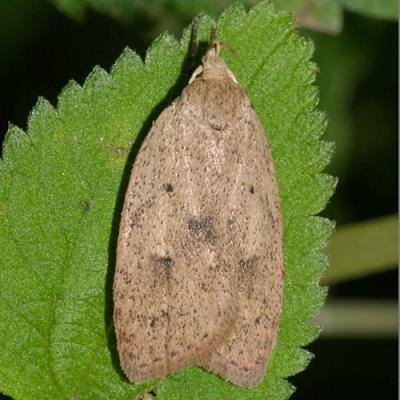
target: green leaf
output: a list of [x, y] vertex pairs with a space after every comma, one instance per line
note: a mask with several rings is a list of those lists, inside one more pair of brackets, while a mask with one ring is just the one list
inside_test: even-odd
[[[207, 12], [213, 17], [218, 15], [225, 7], [235, 2], [235, 0], [200, 0], [194, 1], [178, 0], [65, 0], [51, 0], [56, 5], [59, 10], [64, 12], [72, 18], [79, 19], [83, 17], [85, 9], [90, 7], [99, 12], [118, 18], [123, 21], [127, 22], [131, 21], [140, 14], [144, 13], [158, 20], [160, 24], [167, 19], [179, 24], [179, 19], [186, 20], [201, 12]], [[301, 26], [320, 31], [332, 33], [336, 33], [340, 31], [342, 26], [342, 8], [339, 0], [272, 0], [277, 10], [283, 10], [292, 12], [296, 17], [297, 23]], [[260, 2], [256, 0], [243, 0], [248, 7], [254, 5]]]
[[353, 156], [352, 151], [353, 146], [357, 146], [356, 137], [353, 131], [352, 120], [352, 103], [354, 99], [354, 94], [372, 57], [365, 50], [351, 32], [345, 30], [339, 38], [319, 33], [313, 33], [312, 37], [316, 48], [315, 58], [320, 70], [317, 80], [320, 90], [321, 108], [329, 113], [329, 121], [325, 137], [335, 142], [335, 157], [329, 167], [329, 171], [339, 176], [343, 176], [349, 168], [349, 164]]
[[55, 4], [58, 9], [66, 14], [70, 17], [79, 20], [83, 18], [87, 4], [86, 5], [86, 0], [51, 0], [51, 2]]
[[[132, 21], [133, 17], [144, 7], [145, 9], [144, 0], [49, 0], [56, 5], [58, 10], [64, 13], [75, 20], [82, 20], [84, 17], [87, 9], [90, 8], [100, 13], [107, 14], [112, 17], [117, 18], [123, 21]], [[151, 6], [159, 11], [162, 0], [151, 0]]]
[[337, 33], [341, 31], [342, 27], [342, 11], [340, 3], [336, 0], [321, 0], [317, 1], [313, 0], [274, 0], [274, 3], [279, 10], [287, 10], [293, 12], [296, 18], [296, 21], [300, 26], [314, 30], [330, 33]]
[[[177, 0], [56, 0], [51, 0], [59, 10], [76, 19], [82, 19], [86, 9], [90, 7], [97, 11], [129, 23], [135, 18], [143, 14], [150, 16], [152, 21], [158, 21], [157, 25], [168, 25], [172, 30], [174, 25], [177, 25], [201, 12], [206, 12], [215, 17], [227, 6], [237, 0], [201, 0], [195, 1]], [[293, 13], [299, 26], [317, 31], [333, 34], [341, 33], [343, 21], [343, 8], [368, 16], [392, 20], [396, 20], [398, 16], [398, 0], [386, 0], [382, 1], [370, 0], [271, 0], [277, 10], [288, 11]], [[258, 3], [258, 0], [243, 0], [247, 6], [253, 6]]]
[[[17, 399], [131, 399], [150, 388], [156, 392], [159, 399], [287, 399], [294, 388], [284, 379], [306, 368], [311, 356], [301, 348], [317, 338], [319, 328], [308, 320], [318, 312], [327, 292], [318, 286], [318, 280], [326, 268], [326, 258], [321, 253], [332, 230], [332, 224], [325, 219], [312, 216], [321, 211], [334, 190], [335, 179], [322, 173], [332, 153], [332, 146], [320, 140], [326, 124], [324, 115], [317, 111], [318, 93], [313, 85], [317, 68], [310, 60], [314, 45], [297, 34], [289, 14], [275, 14], [269, 2], [263, 2], [248, 13], [238, 4], [229, 9], [218, 20], [218, 36], [236, 49], [236, 54], [224, 53], [224, 58], [249, 96], [265, 128], [272, 151], [280, 191], [284, 230], [285, 288], [283, 309], [278, 338], [264, 382], [255, 389], [239, 388], [195, 366], [160, 380], [138, 385], [129, 383], [120, 369], [112, 322], [112, 285], [119, 218], [132, 162], [141, 140], [155, 118], [180, 92], [188, 80], [188, 54], [190, 31], [186, 30], [180, 43], [168, 35], [163, 35], [152, 44], [143, 63], [137, 54], [127, 48], [108, 73], [96, 66], [82, 87], [72, 81], [62, 92], [56, 109], [41, 98], [30, 115], [27, 133], [13, 126], [8, 131], [0, 164], [0, 282], [1, 319], [0, 340], [0, 390]], [[200, 20], [199, 39], [202, 44], [208, 42], [213, 21], [204, 15]]]
[[398, 20], [398, 0], [384, 0], [380, 1], [374, 0], [339, 0], [343, 5], [346, 8], [350, 10], [367, 16], [391, 20]]

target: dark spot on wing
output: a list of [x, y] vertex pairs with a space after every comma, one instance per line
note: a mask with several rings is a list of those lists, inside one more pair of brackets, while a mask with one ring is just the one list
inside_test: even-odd
[[163, 189], [168, 193], [173, 192], [173, 186], [169, 183], [167, 183], [163, 185]]
[[172, 268], [174, 264], [174, 262], [171, 257], [167, 256], [154, 256], [153, 255], [152, 260], [155, 266], [161, 267], [168, 270]]
[[252, 257], [245, 259], [241, 259], [239, 262], [239, 267], [241, 271], [248, 271], [253, 268], [256, 264], [259, 258], [258, 256], [252, 256]]
[[253, 256], [246, 259], [241, 259], [238, 263], [238, 270], [240, 278], [239, 279], [239, 287], [250, 297], [253, 291], [254, 285], [259, 284], [257, 281], [257, 265], [259, 261], [260, 256]]
[[201, 217], [197, 218], [193, 217], [188, 220], [187, 225], [188, 231], [191, 237], [196, 240], [208, 242], [213, 242], [216, 238], [216, 234], [212, 216], [207, 216], [205, 217]]

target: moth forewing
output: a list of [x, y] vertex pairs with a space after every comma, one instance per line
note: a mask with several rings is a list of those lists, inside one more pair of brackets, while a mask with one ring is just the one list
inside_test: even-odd
[[190, 365], [201, 365], [240, 386], [256, 386], [262, 379], [275, 341], [282, 300], [283, 258], [282, 253], [282, 233], [278, 191], [271, 155], [262, 126], [245, 93], [219, 55], [222, 42], [213, 42], [208, 52], [177, 100], [162, 112], [153, 125], [134, 162], [121, 218], [114, 286], [114, 316], [118, 348], [122, 367], [129, 379], [137, 383], [168, 374]]

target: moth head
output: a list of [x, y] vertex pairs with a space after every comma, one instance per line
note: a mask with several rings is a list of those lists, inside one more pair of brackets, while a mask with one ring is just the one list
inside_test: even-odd
[[225, 79], [229, 78], [237, 83], [236, 79], [233, 74], [226, 65], [224, 61], [219, 56], [221, 49], [226, 49], [232, 52], [235, 52], [233, 48], [225, 42], [215, 40], [212, 41], [208, 50], [206, 54], [203, 58], [202, 72], [201, 74], [203, 79]]

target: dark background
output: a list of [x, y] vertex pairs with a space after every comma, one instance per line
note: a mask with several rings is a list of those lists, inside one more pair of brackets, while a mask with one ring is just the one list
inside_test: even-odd
[[[323, 214], [336, 221], [338, 225], [364, 220], [397, 212], [398, 99], [397, 95], [398, 75], [398, 54], [397, 23], [378, 20], [348, 13], [344, 17], [344, 31], [336, 36], [305, 31], [305, 35], [312, 37], [316, 44], [315, 59], [321, 69], [317, 82], [321, 91], [321, 109], [327, 111], [330, 122], [326, 137], [336, 142], [337, 152], [328, 171], [340, 178], [338, 190]], [[159, 18], [146, 14], [140, 14], [127, 24], [90, 11], [81, 23], [74, 21], [57, 11], [52, 4], [44, 0], [15, 0], [1, 2], [0, 7], [0, 144], [10, 122], [25, 129], [29, 113], [39, 96], [43, 96], [55, 105], [59, 93], [71, 78], [81, 84], [96, 64], [108, 70], [126, 46], [133, 48], [143, 56], [147, 47], [157, 34], [166, 28], [176, 34], [190, 21], [190, 17], [161, 24]], [[387, 399], [397, 397], [397, 337], [381, 339], [329, 339], [322, 337], [308, 348], [316, 355], [307, 370], [289, 380], [298, 388], [292, 399]], [[336, 285], [330, 288], [330, 299], [348, 298], [397, 299], [397, 271], [391, 271], [370, 277]]]

